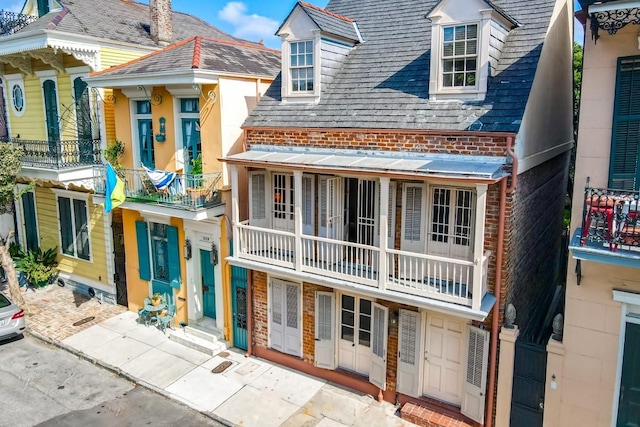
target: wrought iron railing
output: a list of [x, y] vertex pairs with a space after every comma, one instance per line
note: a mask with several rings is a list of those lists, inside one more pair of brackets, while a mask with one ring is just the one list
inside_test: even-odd
[[74, 140], [52, 141], [30, 140], [11, 138], [2, 138], [0, 142], [10, 143], [24, 151], [21, 160], [23, 166], [59, 170], [101, 164], [101, 143], [100, 139], [88, 140]]
[[37, 16], [29, 15], [25, 15], [18, 13], [8, 11], [4, 10], [0, 10], [0, 36], [5, 36], [13, 34], [19, 31], [31, 23], [38, 19]]
[[585, 192], [580, 243], [583, 247], [590, 242], [604, 245], [602, 249], [615, 252], [619, 249], [630, 250], [640, 250], [640, 192], [636, 191], [596, 188], [586, 186]]
[[[168, 178], [172, 181], [168, 185], [157, 187], [145, 169], [121, 169], [116, 172], [125, 183], [125, 195], [128, 201], [172, 207], [187, 210], [193, 210], [212, 207], [222, 204], [221, 194], [222, 182], [222, 176], [220, 172], [200, 174], [173, 174]], [[97, 194], [105, 195], [105, 176], [106, 172], [104, 167], [94, 167], [94, 189]]]

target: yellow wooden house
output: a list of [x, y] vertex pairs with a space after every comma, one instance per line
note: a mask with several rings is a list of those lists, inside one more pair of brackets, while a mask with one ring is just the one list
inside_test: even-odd
[[[126, 201], [115, 211], [122, 210], [125, 251], [127, 255], [126, 274], [130, 309], [135, 311], [143, 306], [145, 298], [154, 293], [165, 294], [176, 309], [176, 320], [225, 339], [240, 347], [246, 347], [246, 297], [246, 280], [240, 280], [239, 289], [233, 288], [231, 271], [225, 260], [230, 250], [229, 216], [230, 206], [225, 205], [225, 191], [230, 184], [226, 169], [218, 159], [243, 150], [241, 125], [261, 95], [265, 92], [280, 68], [280, 53], [259, 44], [197, 36], [168, 46], [162, 50], [113, 68], [91, 74], [87, 81], [91, 87], [112, 91], [115, 120], [115, 136], [125, 147], [117, 169], [125, 184]], [[96, 197], [104, 193], [104, 169], [95, 169]]]

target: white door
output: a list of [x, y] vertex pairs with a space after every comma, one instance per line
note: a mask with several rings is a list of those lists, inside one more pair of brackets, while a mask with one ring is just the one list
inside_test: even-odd
[[273, 223], [273, 229], [283, 231], [294, 232], [294, 179], [292, 174], [273, 173], [271, 177], [273, 192], [273, 203], [272, 207]]
[[[344, 200], [343, 202], [343, 178], [335, 178], [321, 177], [319, 180], [319, 218], [318, 233], [320, 237], [335, 240], [342, 240], [343, 220], [342, 222]], [[320, 242], [317, 246], [317, 255], [318, 261], [328, 268], [332, 268], [343, 262], [343, 245], [339, 244], [324, 242]]]
[[387, 354], [388, 322], [388, 308], [373, 302], [373, 318], [371, 352], [371, 365], [369, 377], [369, 381], [382, 390], [386, 389]]
[[377, 183], [373, 180], [369, 180], [359, 179], [358, 184], [358, 193], [357, 232], [357, 243], [371, 246], [378, 245], [377, 227], [378, 209], [378, 199], [379, 195], [376, 189]]
[[372, 303], [370, 300], [342, 294], [340, 298], [339, 335], [338, 346], [338, 364], [341, 368], [359, 373], [363, 375], [368, 375], [370, 370], [371, 360], [372, 312]]
[[468, 335], [467, 362], [466, 366], [463, 398], [461, 408], [461, 412], [465, 415], [481, 424], [484, 424], [486, 386], [489, 343], [490, 332], [468, 325]]
[[315, 301], [315, 349], [314, 356], [315, 366], [326, 369], [335, 369], [335, 363], [335, 296], [333, 292], [316, 292]]
[[288, 282], [278, 279], [271, 279], [269, 285], [270, 289], [269, 300], [270, 319], [269, 326], [269, 344], [271, 348], [289, 354], [300, 357], [302, 353], [301, 336], [301, 310], [300, 285], [296, 283]]
[[397, 391], [404, 394], [415, 397], [419, 397], [421, 393], [419, 375], [421, 360], [420, 353], [421, 319], [422, 315], [418, 312], [400, 309], [399, 314], [398, 354], [397, 375]]
[[431, 209], [429, 227], [428, 254], [439, 255], [459, 259], [470, 260], [472, 256], [472, 224], [474, 220], [474, 196], [472, 190], [441, 187], [431, 187]]
[[463, 320], [434, 313], [427, 313], [424, 362], [423, 394], [427, 396], [442, 400], [455, 405], [460, 405], [462, 398], [463, 375], [466, 358], [464, 347], [464, 342], [466, 326]]

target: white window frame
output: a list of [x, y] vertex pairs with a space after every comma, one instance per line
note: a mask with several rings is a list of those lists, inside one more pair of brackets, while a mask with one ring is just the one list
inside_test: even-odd
[[[133, 164], [134, 168], [138, 168], [142, 164], [141, 160], [140, 145], [138, 123], [138, 119], [151, 119], [153, 128], [153, 105], [151, 105], [151, 113], [147, 114], [137, 114], [137, 101], [151, 101], [145, 97], [140, 98], [129, 98], [130, 102], [132, 143], [132, 151], [134, 163]], [[152, 144], [154, 144], [154, 137], [152, 134]]]
[[[26, 94], [23, 77], [21, 74], [12, 74], [6, 75], [4, 77], [6, 91], [6, 99], [11, 106], [13, 113], [16, 117], [22, 117], [26, 111], [27, 105]], [[21, 111], [18, 111], [15, 106], [14, 87], [17, 86], [21, 89], [23, 98], [23, 106]]]
[[[465, 23], [446, 25], [441, 27], [442, 32], [440, 45], [439, 56], [441, 63], [440, 73], [438, 77], [440, 81], [439, 85], [442, 91], [450, 90], [455, 88], [463, 90], [468, 90], [472, 89], [476, 92], [478, 87], [479, 65], [480, 24], [476, 22]], [[466, 32], [469, 26], [476, 26], [476, 48], [475, 55], [456, 55], [455, 50], [455, 42], [456, 28], [460, 27], [464, 27]], [[475, 85], [466, 85], [466, 75], [471, 72], [465, 69], [463, 73], [465, 77], [465, 83], [461, 86], [455, 85], [455, 61], [464, 59], [466, 67], [466, 60], [474, 58], [476, 61], [476, 66], [473, 72], [475, 75]], [[454, 39], [451, 42], [453, 51], [451, 56], [445, 56], [444, 46], [447, 42], [444, 35], [447, 29], [453, 29], [453, 35]], [[445, 61], [453, 61], [451, 73], [452, 81], [452, 85], [444, 85], [445, 74], [450, 74], [445, 69], [444, 65]], [[464, 41], [465, 45], [471, 39], [465, 38]]]
[[[283, 39], [281, 56], [282, 66], [282, 84], [281, 92], [283, 103], [306, 103], [319, 101], [321, 90], [321, 39], [319, 31], [313, 29], [311, 37], [293, 38], [287, 38]], [[292, 91], [291, 67], [290, 65], [291, 57], [291, 43], [306, 42], [313, 41], [313, 91]]]
[[[202, 128], [202, 121], [201, 114], [203, 106], [203, 101], [199, 92], [195, 92], [191, 95], [175, 90], [170, 91], [173, 95], [174, 120], [175, 148], [175, 162], [177, 171], [184, 170], [185, 164], [185, 157], [183, 136], [182, 127], [182, 119], [185, 118], [198, 119], [200, 122], [200, 128]], [[194, 98], [199, 98], [199, 113], [183, 113], [181, 110], [181, 99], [191, 99]], [[201, 133], [201, 144], [202, 142], [202, 131]], [[176, 94], [180, 94], [180, 96], [175, 96]], [[200, 153], [204, 157], [204, 153]]]
[[630, 314], [640, 315], [640, 294], [617, 290], [613, 290], [613, 301], [621, 302], [621, 316], [618, 349], [615, 383], [613, 394], [613, 400], [611, 420], [611, 427], [616, 427], [619, 408], [620, 391], [622, 376], [622, 370], [626, 332], [626, 327], [627, 323], [640, 324], [640, 318], [634, 316], [630, 316]]
[[[314, 40], [295, 40], [289, 42], [288, 68], [289, 76], [289, 89], [292, 94], [304, 94], [313, 93], [314, 91], [316, 81], [315, 78], [316, 56], [314, 50]], [[312, 79], [311, 81], [312, 89], [308, 89], [303, 90], [299, 89], [295, 90], [293, 86], [294, 82], [293, 73], [295, 69], [300, 70], [304, 69], [306, 70], [311, 69]], [[301, 66], [298, 62], [295, 66], [292, 64], [293, 52], [292, 54], [293, 46], [296, 46], [296, 52], [295, 54], [298, 59], [305, 56], [305, 65]], [[310, 52], [312, 56], [311, 61], [311, 65], [306, 64], [306, 55], [308, 55], [307, 48], [309, 44], [311, 48]], [[305, 51], [304, 55], [300, 53], [300, 46], [304, 46]], [[308, 87], [308, 80], [306, 85]]]
[[[58, 233], [58, 252], [61, 256], [75, 259], [84, 262], [93, 263], [93, 252], [91, 230], [91, 212], [89, 208], [89, 194], [57, 189], [52, 189], [56, 197], [56, 216], [59, 229]], [[72, 200], [79, 200], [85, 202], [86, 216], [87, 220], [89, 252], [89, 259], [84, 259], [77, 256], [76, 234], [75, 215], [75, 208]], [[67, 198], [71, 200], [70, 206], [71, 210], [71, 220], [74, 234], [74, 254], [70, 255], [63, 252], [62, 241], [59, 205], [59, 198], [62, 197]]]

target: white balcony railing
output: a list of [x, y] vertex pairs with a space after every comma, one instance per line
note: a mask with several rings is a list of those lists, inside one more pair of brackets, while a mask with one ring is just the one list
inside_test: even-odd
[[295, 250], [297, 237], [294, 233], [251, 226], [245, 221], [237, 226], [239, 239], [236, 257], [352, 282], [365, 285], [472, 307], [480, 307], [480, 302], [487, 291], [487, 271], [490, 252], [484, 253], [480, 262], [468, 261], [438, 256], [386, 249], [385, 277], [380, 275], [381, 248], [366, 245], [314, 236], [301, 235], [301, 258], [297, 261]]

